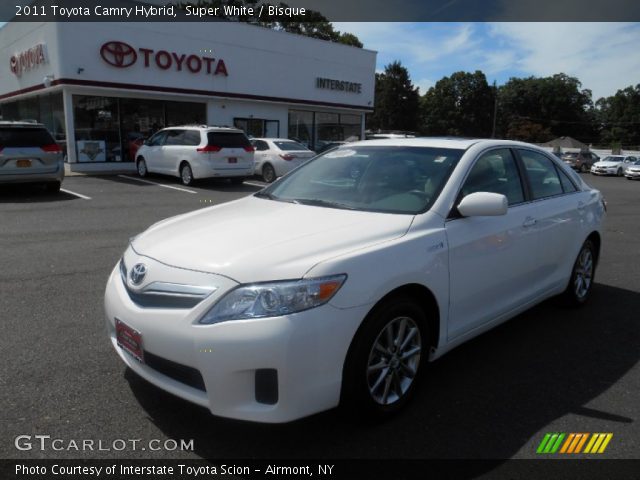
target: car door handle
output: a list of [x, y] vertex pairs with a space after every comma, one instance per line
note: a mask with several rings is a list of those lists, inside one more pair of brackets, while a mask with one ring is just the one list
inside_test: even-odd
[[534, 218], [532, 217], [528, 217], [524, 220], [523, 225], [523, 227], [529, 227], [534, 226], [537, 222], [538, 221]]

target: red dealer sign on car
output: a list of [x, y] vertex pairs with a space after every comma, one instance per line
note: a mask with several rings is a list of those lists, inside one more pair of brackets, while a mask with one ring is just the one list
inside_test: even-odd
[[192, 54], [187, 54], [147, 48], [140, 48], [136, 49], [127, 43], [119, 41], [110, 41], [103, 44], [100, 49], [100, 55], [105, 62], [117, 68], [126, 68], [135, 64], [140, 59], [146, 69], [153, 65], [162, 70], [188, 71], [195, 74], [202, 72], [208, 74], [229, 76], [224, 60]]

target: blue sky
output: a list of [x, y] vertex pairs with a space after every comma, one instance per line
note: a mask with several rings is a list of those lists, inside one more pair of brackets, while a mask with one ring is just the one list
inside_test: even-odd
[[577, 77], [585, 88], [592, 90], [594, 101], [600, 97], [613, 95], [619, 89], [640, 83], [640, 23], [400, 23], [347, 23], [333, 22], [336, 29], [356, 34], [367, 48], [378, 51], [377, 70], [382, 71], [387, 64], [399, 59], [407, 68], [413, 82], [423, 94], [441, 78], [459, 70], [469, 71], [482, 70], [491, 84], [495, 79], [499, 86], [511, 77], [546, 76], [561, 72]]

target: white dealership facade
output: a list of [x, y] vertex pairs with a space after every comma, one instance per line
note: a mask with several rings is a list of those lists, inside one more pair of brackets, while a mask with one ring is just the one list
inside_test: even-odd
[[201, 124], [235, 126], [254, 136], [294, 138], [317, 150], [328, 142], [363, 138], [365, 114], [373, 110], [376, 52], [236, 22], [170, 23], [75, 23], [29, 23], [11, 22], [0, 29], [0, 111], [4, 120], [35, 120], [44, 123], [66, 149], [68, 162], [78, 170], [131, 168], [135, 151], [141, 140], [161, 127], [183, 124]]

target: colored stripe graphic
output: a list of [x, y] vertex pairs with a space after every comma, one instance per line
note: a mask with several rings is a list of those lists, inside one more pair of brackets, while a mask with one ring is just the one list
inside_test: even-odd
[[591, 454], [602, 454], [606, 449], [613, 436], [613, 433], [570, 433], [568, 434], [554, 432], [545, 434], [536, 451], [537, 454], [578, 454], [582, 453]]

